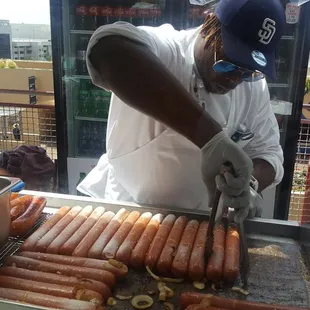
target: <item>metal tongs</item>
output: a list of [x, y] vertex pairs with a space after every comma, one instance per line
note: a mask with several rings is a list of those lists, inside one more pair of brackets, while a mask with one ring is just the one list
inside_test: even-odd
[[[240, 274], [243, 285], [243, 289], [247, 290], [248, 286], [249, 262], [248, 248], [247, 243], [246, 236], [244, 230], [244, 225], [243, 220], [237, 225], [239, 230], [240, 242]], [[213, 232], [215, 223], [215, 219], [218, 208], [219, 201], [221, 193], [217, 188], [214, 196], [212, 204], [212, 209], [209, 222], [207, 233], [206, 248], [205, 253], [206, 261], [207, 263], [212, 253], [213, 246], [214, 240], [214, 236]], [[232, 165], [229, 163], [221, 166], [221, 173], [227, 171], [233, 174], [234, 173]]]
[[[211, 214], [210, 217], [207, 232], [207, 237], [206, 241], [205, 254], [206, 261], [207, 263], [212, 253], [214, 241], [214, 232], [213, 234], [215, 224], [215, 220], [218, 208], [220, 198], [221, 194], [220, 190], [217, 187], [213, 198]], [[222, 174], [223, 173], [228, 170], [228, 171], [232, 170], [230, 168], [231, 164], [223, 165], [222, 165], [220, 173]]]

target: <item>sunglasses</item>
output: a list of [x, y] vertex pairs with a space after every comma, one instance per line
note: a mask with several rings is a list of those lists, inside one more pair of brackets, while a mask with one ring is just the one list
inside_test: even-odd
[[215, 62], [213, 66], [213, 70], [218, 73], [230, 73], [235, 72], [241, 74], [241, 80], [247, 82], [254, 82], [260, 80], [264, 78], [264, 74], [258, 71], [253, 71], [242, 68], [234, 64], [224, 60], [220, 60]]

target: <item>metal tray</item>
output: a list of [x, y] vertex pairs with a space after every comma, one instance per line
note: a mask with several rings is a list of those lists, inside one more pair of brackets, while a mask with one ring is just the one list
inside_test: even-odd
[[[219, 295], [267, 303], [273, 303], [305, 307], [310, 305], [310, 294], [308, 278], [309, 270], [306, 263], [310, 256], [309, 244], [310, 230], [307, 226], [303, 227], [294, 222], [272, 220], [257, 219], [246, 221], [245, 227], [249, 245], [250, 268], [249, 283], [250, 296], [245, 296], [231, 292], [229, 287], [224, 287], [222, 291], [215, 292]], [[59, 207], [67, 205], [72, 207], [78, 205], [82, 206], [91, 205], [95, 207], [103, 206], [108, 210], [115, 212], [124, 207], [130, 210], [160, 212], [165, 214], [172, 213], [179, 215], [183, 215], [200, 220], [205, 220], [208, 215], [194, 210], [187, 210], [160, 208], [156, 208], [149, 206], [142, 206], [130, 203], [116, 203], [84, 197], [32, 192], [23, 192], [29, 194], [40, 195], [47, 198], [47, 206], [43, 212], [48, 212], [36, 223], [36, 228], [52, 213], [56, 212]], [[120, 295], [128, 295], [147, 294], [148, 290], [156, 289], [156, 282], [145, 272], [130, 270], [129, 277], [117, 283], [116, 290]], [[178, 306], [179, 293], [187, 291], [197, 291], [189, 280], [179, 284], [166, 284], [175, 291], [175, 296], [169, 301]], [[19, 240], [11, 239], [6, 249], [1, 249], [0, 260], [6, 255], [11, 255], [16, 252], [23, 241], [31, 232]], [[117, 305], [110, 308], [116, 310], [133, 309], [129, 301], [118, 301]], [[164, 309], [163, 303], [158, 302], [156, 294], [153, 298], [155, 302], [151, 309]], [[0, 302], [0, 309], [14, 309], [8, 306], [13, 304], [17, 307], [17, 303]], [[216, 293], [209, 287], [200, 292]], [[25, 309], [23, 305], [15, 309]]]

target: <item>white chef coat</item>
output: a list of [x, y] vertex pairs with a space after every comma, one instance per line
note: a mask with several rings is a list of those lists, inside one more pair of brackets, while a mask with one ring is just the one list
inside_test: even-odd
[[[113, 94], [111, 99], [106, 138], [107, 153], [102, 156], [97, 165], [87, 176], [77, 188], [81, 192], [96, 198], [102, 198], [113, 200], [134, 201], [140, 203], [164, 206], [197, 209], [205, 209], [208, 202], [207, 192], [201, 176], [201, 152], [193, 143], [156, 120], [141, 113], [127, 105]], [[231, 136], [240, 126], [244, 126], [254, 134], [253, 139], [238, 142], [251, 159], [260, 158], [266, 160], [275, 168], [276, 174], [274, 185], [278, 184], [283, 176], [283, 155], [279, 140], [278, 124], [271, 108], [268, 88], [265, 80], [250, 83], [244, 82], [235, 89], [224, 95], [211, 94], [206, 92], [201, 81], [195, 72], [193, 52], [195, 40], [201, 28], [183, 31], [178, 31], [168, 24], [157, 27], [135, 27], [129, 23], [119, 22], [98, 28], [90, 40], [87, 52], [88, 57], [92, 48], [100, 38], [111, 35], [120, 35], [144, 44], [152, 51], [194, 97], [194, 84], [198, 84], [198, 98], [204, 101], [206, 110], [223, 128]], [[94, 84], [105, 89], [107, 88], [106, 84], [87, 57], [88, 70]]]

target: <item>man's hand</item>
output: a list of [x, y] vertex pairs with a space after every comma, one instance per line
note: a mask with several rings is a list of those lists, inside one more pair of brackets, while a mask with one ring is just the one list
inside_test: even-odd
[[[261, 195], [256, 192], [251, 186], [250, 189], [249, 193], [250, 201], [249, 207], [239, 212], [232, 208], [229, 208], [228, 213], [228, 220], [231, 221], [238, 223], [246, 218], [250, 219], [256, 217], [261, 217], [262, 213], [262, 210], [261, 203], [263, 199]], [[224, 199], [221, 199], [216, 217], [216, 221], [218, 221], [222, 218], [223, 211], [225, 204]]]
[[[223, 199], [226, 207], [231, 207], [237, 210], [240, 217], [247, 216], [247, 211], [250, 204], [250, 194], [249, 187], [252, 171], [253, 173], [253, 164], [251, 160], [242, 149], [242, 148], [235, 143], [222, 131], [214, 136], [202, 149], [202, 173], [204, 182], [207, 186], [209, 197], [209, 207], [212, 207], [213, 197], [215, 193], [216, 187], [222, 192], [222, 201]], [[226, 171], [223, 175], [220, 175], [221, 166], [226, 163], [231, 164], [234, 172], [234, 175]]]

